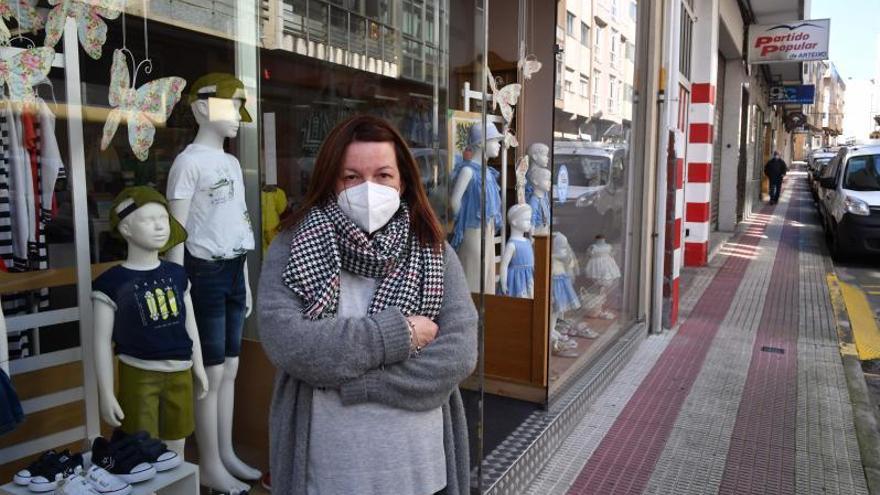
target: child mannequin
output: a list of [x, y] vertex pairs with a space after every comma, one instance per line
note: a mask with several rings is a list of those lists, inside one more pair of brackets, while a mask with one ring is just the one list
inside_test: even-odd
[[500, 272], [500, 282], [502, 293], [509, 296], [523, 298], [534, 298], [534, 253], [530, 240], [526, 239], [525, 233], [531, 230], [532, 211], [530, 206], [526, 204], [518, 204], [511, 207], [508, 211], [508, 220], [511, 228], [510, 235], [502, 256]]
[[532, 225], [535, 235], [545, 235], [549, 234], [550, 226], [550, 209], [549, 194], [551, 187], [551, 172], [545, 168], [533, 168], [529, 174], [530, 183], [532, 186], [532, 194], [529, 200], [529, 204], [532, 210]]
[[577, 343], [557, 330], [557, 325], [567, 311], [580, 308], [580, 302], [572, 284], [572, 280], [576, 273], [576, 264], [573, 253], [566, 237], [560, 233], [555, 233], [553, 239], [553, 244], [551, 256], [551, 316], [550, 320], [551, 346], [554, 354], [563, 357], [574, 357], [578, 355], [572, 350], [577, 347]]
[[[538, 142], [530, 144], [527, 150], [527, 155], [529, 159], [529, 167], [528, 172], [530, 176], [533, 169], [540, 168], [549, 169], [549, 147], [543, 143]], [[530, 182], [526, 187], [525, 191], [526, 195], [526, 201], [529, 201], [533, 192], [533, 186]]]
[[606, 242], [604, 235], [596, 235], [596, 241], [588, 250], [589, 258], [584, 271], [585, 276], [598, 286], [598, 294], [587, 315], [592, 318], [613, 319], [615, 314], [603, 308], [608, 291], [621, 276], [620, 269], [612, 255], [613, 247]]
[[[487, 167], [487, 177], [483, 177], [481, 163], [462, 158], [453, 172], [454, 185], [449, 202], [456, 220], [451, 245], [457, 252], [465, 273], [471, 292], [479, 292], [481, 272], [485, 280], [485, 293], [494, 294], [495, 282], [495, 260], [494, 237], [501, 225], [501, 201], [498, 171], [491, 167]], [[487, 159], [497, 157], [500, 153], [502, 136], [491, 122], [487, 127], [485, 155]], [[468, 146], [467, 151], [474, 157], [480, 157], [482, 150], [483, 133], [481, 124], [475, 124], [469, 131]], [[485, 205], [481, 206], [482, 187], [485, 187]], [[485, 246], [485, 257], [481, 260], [481, 239]]]
[[[133, 187], [125, 190], [115, 199], [111, 211], [111, 227], [126, 240], [129, 249], [126, 261], [99, 276], [93, 284], [95, 356], [101, 416], [106, 423], [130, 434], [143, 430], [163, 440], [171, 450], [183, 455], [185, 439], [193, 430], [193, 377], [196, 384], [196, 396], [201, 399], [207, 392], [208, 383], [202, 359], [186, 274], [181, 266], [159, 259], [159, 253], [186, 238], [183, 228], [170, 218], [165, 198], [150, 187]], [[119, 401], [114, 393], [113, 350], [119, 356]], [[143, 384], [156, 384], [145, 389]]]
[[185, 266], [191, 282], [194, 307], [210, 389], [205, 398], [196, 403], [196, 433], [198, 440], [200, 464], [200, 482], [207, 487], [222, 491], [242, 492], [249, 486], [238, 479], [257, 480], [262, 473], [237, 458], [232, 441], [235, 383], [238, 368], [242, 329], [252, 307], [246, 255], [255, 245], [244, 195], [244, 180], [238, 158], [224, 151], [225, 140], [237, 136], [241, 121], [250, 122], [252, 118], [244, 107], [245, 95], [243, 83], [230, 74], [210, 73], [193, 82], [189, 98], [190, 106], [199, 128], [193, 143], [177, 156], [169, 173], [167, 193], [174, 217], [186, 226], [189, 235], [185, 246], [178, 246], [169, 253], [168, 259]]

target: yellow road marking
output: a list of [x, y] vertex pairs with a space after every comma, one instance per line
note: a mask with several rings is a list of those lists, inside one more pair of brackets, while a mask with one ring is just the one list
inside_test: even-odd
[[867, 294], [872, 295], [880, 295], [880, 291], [873, 290], [869, 290], [868, 289]]
[[880, 359], [880, 329], [877, 325], [874, 314], [864, 292], [853, 285], [838, 281], [850, 321], [856, 346], [860, 360], [867, 360]]
[[[837, 276], [833, 273], [828, 273], [826, 278], [832, 305], [835, 315], [842, 314], [845, 310], [845, 304], [842, 295]], [[848, 355], [857, 356], [858, 353], [854, 344], [850, 343], [845, 331], [837, 324], [837, 329], [840, 352], [843, 355]]]

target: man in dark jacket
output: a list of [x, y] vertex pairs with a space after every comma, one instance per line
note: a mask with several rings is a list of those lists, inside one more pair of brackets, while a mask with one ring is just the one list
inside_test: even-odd
[[777, 204], [781, 193], [781, 189], [783, 178], [786, 174], [788, 170], [786, 163], [781, 159], [778, 152], [774, 150], [772, 158], [767, 163], [764, 168], [764, 172], [769, 180], [769, 184], [770, 204]]

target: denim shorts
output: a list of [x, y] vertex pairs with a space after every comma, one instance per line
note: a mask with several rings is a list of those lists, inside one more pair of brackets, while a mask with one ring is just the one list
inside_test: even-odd
[[191, 286], [190, 292], [199, 333], [204, 366], [222, 365], [227, 357], [236, 357], [240, 355], [242, 333], [246, 312], [246, 291], [243, 271], [245, 256], [223, 260], [206, 260], [194, 257], [187, 251], [184, 264]]

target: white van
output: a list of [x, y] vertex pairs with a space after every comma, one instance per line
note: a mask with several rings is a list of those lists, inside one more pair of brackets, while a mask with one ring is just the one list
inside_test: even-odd
[[844, 146], [825, 168], [819, 182], [819, 207], [826, 233], [829, 239], [832, 256], [837, 259], [856, 254], [880, 254], [880, 144]]

